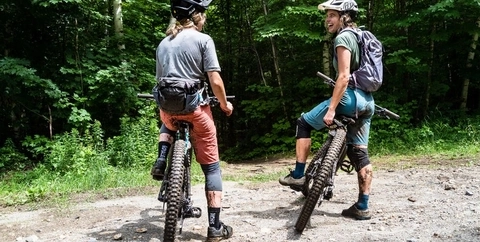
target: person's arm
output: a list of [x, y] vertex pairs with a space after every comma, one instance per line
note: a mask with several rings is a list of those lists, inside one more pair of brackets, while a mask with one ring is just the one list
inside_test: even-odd
[[229, 102], [227, 101], [226, 97], [226, 93], [223, 81], [218, 71], [209, 71], [207, 72], [210, 85], [214, 94], [220, 102], [220, 106], [223, 112], [225, 112], [227, 116], [231, 115], [233, 111], [233, 105]]
[[350, 74], [350, 66], [351, 52], [343, 46], [338, 46], [336, 49], [337, 54], [338, 68], [338, 75], [333, 92], [330, 103], [327, 113], [324, 118], [324, 122], [328, 125], [332, 124], [335, 115], [335, 111], [340, 101], [343, 96], [348, 85]]

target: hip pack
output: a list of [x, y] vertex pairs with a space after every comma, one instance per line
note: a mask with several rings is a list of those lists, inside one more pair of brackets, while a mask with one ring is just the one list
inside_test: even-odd
[[153, 94], [158, 106], [164, 111], [173, 114], [187, 114], [193, 112], [200, 104], [202, 100], [201, 95], [203, 91], [202, 83], [200, 80], [196, 80], [177, 78], [162, 78], [155, 86], [152, 90]]

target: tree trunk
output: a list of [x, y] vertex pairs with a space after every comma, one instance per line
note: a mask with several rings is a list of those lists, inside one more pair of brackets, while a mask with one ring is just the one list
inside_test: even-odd
[[422, 118], [426, 117], [427, 115], [429, 105], [431, 88], [432, 81], [432, 77], [434, 62], [434, 53], [435, 43], [433, 39], [433, 36], [436, 32], [436, 25], [437, 24], [433, 23], [433, 27], [431, 32], [430, 45], [430, 62], [429, 60], [430, 66], [427, 76], [427, 80], [425, 88], [424, 105], [422, 105], [422, 109], [421, 112]]
[[253, 37], [251, 31], [252, 28], [251, 25], [250, 17], [249, 16], [248, 11], [246, 11], [246, 21], [248, 25], [249, 36], [252, 44], [252, 51], [254, 52], [255, 56], [256, 59], [258, 63], [259, 73], [264, 86], [267, 86], [267, 82], [266, 82], [262, 65], [261, 61], [260, 56], [255, 45], [255, 40], [254, 42]]
[[331, 67], [330, 62], [331, 57], [330, 54], [330, 48], [329, 41], [328, 37], [325, 37], [323, 43], [322, 59], [323, 69], [323, 74], [332, 78], [333, 79], [335, 79], [335, 77], [331, 76], [330, 67]]
[[[470, 51], [467, 58], [467, 69], [470, 69], [472, 65], [472, 61], [474, 60], [475, 52], [479, 35], [478, 32], [478, 28], [473, 35], [471, 47]], [[470, 80], [468, 76], [464, 79], [463, 86], [461, 97], [462, 101], [460, 106], [461, 110], [466, 110], [469, 85]], [[477, 20], [476, 24], [479, 29], [480, 27], [480, 17], [478, 17]]]
[[368, 0], [367, 5], [367, 11], [366, 15], [367, 23], [367, 29], [371, 31], [372, 31], [373, 25], [373, 14], [374, 0]]
[[123, 43], [123, 30], [122, 11], [121, 7], [122, 3], [122, 0], [114, 0], [113, 3], [114, 26], [116, 37], [117, 35], [118, 41], [118, 48], [121, 50], [125, 49], [125, 45]]
[[[280, 91], [280, 95], [282, 99], [282, 104], [284, 113], [286, 120], [289, 120], [288, 117], [286, 105], [284, 100], [284, 96], [282, 83], [281, 78], [279, 64], [279, 59], [278, 57], [274, 39], [273, 38], [273, 37], [268, 38], [270, 39], [274, 64], [275, 71]], [[264, 0], [263, 2], [262, 0], [265, 17], [266, 16], [268, 15], [267, 6]]]

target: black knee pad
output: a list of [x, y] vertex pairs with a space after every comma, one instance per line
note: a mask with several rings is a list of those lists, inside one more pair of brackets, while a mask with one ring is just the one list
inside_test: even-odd
[[311, 132], [313, 129], [313, 127], [309, 124], [306, 121], [303, 117], [303, 116], [297, 119], [296, 134], [296, 139], [303, 138], [310, 138], [311, 136]]
[[205, 183], [205, 190], [208, 191], [222, 191], [223, 189], [222, 184], [222, 180], [220, 167], [220, 163], [218, 161], [212, 164], [204, 165], [202, 163], [201, 167], [203, 172], [204, 173], [206, 182]]
[[175, 136], [176, 132], [177, 131], [173, 131], [169, 129], [163, 124], [162, 124], [160, 129], [160, 133], [166, 133], [172, 136]]
[[368, 149], [366, 148], [361, 148], [355, 147], [352, 145], [348, 145], [347, 151], [347, 155], [351, 163], [355, 166], [355, 170], [358, 172], [360, 170], [364, 167], [370, 164], [370, 161], [368, 155]]

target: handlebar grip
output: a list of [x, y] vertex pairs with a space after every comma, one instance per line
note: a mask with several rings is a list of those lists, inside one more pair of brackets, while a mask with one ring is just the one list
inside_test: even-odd
[[394, 113], [387, 109], [384, 109], [385, 114], [389, 117], [395, 119], [399, 119], [400, 117], [400, 116]]
[[331, 82], [333, 81], [331, 78], [324, 74], [318, 71], [316, 72], [318, 73], [316, 73], [318, 77], [320, 77], [326, 81]]
[[153, 99], [154, 98], [153, 94], [137, 94], [137, 97], [140, 98], [149, 98]]

